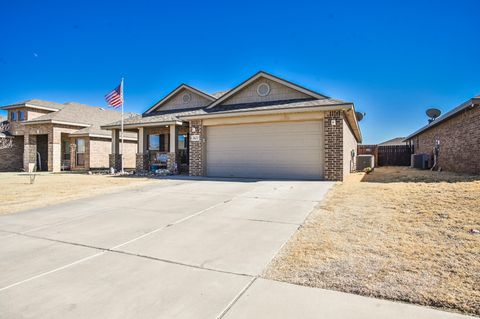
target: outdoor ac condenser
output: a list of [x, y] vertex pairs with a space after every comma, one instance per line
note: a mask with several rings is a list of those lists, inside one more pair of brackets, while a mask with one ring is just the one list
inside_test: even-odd
[[366, 155], [357, 155], [356, 160], [356, 170], [359, 171], [363, 171], [366, 167], [374, 168], [374, 156], [365, 154]]
[[430, 155], [426, 154], [414, 154], [413, 157], [413, 167], [419, 169], [428, 169], [429, 167], [429, 165]]

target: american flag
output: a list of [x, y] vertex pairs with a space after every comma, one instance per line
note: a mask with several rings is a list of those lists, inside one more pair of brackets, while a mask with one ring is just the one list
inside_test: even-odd
[[117, 108], [123, 105], [123, 79], [122, 81], [119, 86], [118, 86], [112, 91], [108, 94], [104, 96], [108, 104], [114, 108]]

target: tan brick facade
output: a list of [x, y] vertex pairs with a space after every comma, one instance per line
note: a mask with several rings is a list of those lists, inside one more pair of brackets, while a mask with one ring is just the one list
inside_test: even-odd
[[413, 137], [411, 140], [414, 146], [416, 154], [424, 153], [428, 154], [432, 154], [436, 141], [440, 141], [440, 148], [438, 162], [439, 167], [446, 171], [476, 174], [480, 174], [480, 107], [478, 105], [470, 109], [467, 109], [455, 116]]

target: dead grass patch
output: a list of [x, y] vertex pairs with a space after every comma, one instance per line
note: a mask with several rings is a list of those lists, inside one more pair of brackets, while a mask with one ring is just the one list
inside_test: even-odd
[[343, 183], [336, 185], [319, 208], [314, 212], [273, 261], [264, 274], [266, 278], [304, 285], [337, 290], [369, 296], [408, 302], [480, 315], [480, 235], [470, 234], [469, 229], [480, 229], [480, 177], [441, 172], [420, 171], [407, 168], [387, 167], [377, 169], [371, 175], [353, 174]]
[[40, 173], [36, 176], [35, 184], [30, 184], [28, 175], [16, 173], [0, 173], [0, 215], [36, 208], [73, 200], [116, 191], [128, 187], [136, 187], [157, 181], [146, 178], [139, 178], [71, 173], [60, 174]]

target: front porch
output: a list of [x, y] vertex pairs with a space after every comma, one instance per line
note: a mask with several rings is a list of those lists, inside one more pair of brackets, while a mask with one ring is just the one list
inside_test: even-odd
[[[125, 128], [124, 131], [134, 132], [138, 133], [138, 140], [136, 158], [136, 172], [154, 172], [160, 169], [166, 169], [173, 174], [188, 174], [189, 162], [189, 138], [188, 136], [189, 128], [187, 123], [183, 124], [172, 123], [168, 124], [133, 128]], [[112, 151], [110, 155], [110, 167], [112, 167], [117, 171], [121, 171], [122, 154], [121, 145], [121, 137], [119, 129], [112, 129]]]
[[76, 130], [64, 127], [56, 127], [52, 125], [30, 125], [24, 129], [24, 135], [19, 138], [23, 138], [23, 169], [28, 172], [30, 164], [35, 164], [37, 171], [41, 171], [58, 172], [66, 170], [85, 170], [89, 168], [88, 157], [86, 154], [88, 150], [86, 138], [73, 138], [68, 135]]

